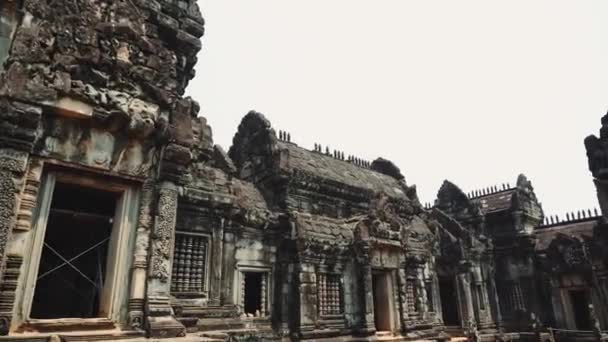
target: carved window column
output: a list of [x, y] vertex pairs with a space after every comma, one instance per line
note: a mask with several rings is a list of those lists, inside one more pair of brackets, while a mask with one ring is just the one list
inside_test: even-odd
[[208, 279], [209, 241], [208, 235], [185, 232], [176, 232], [173, 265], [173, 270], [171, 280], [171, 291], [175, 296], [194, 297], [205, 297], [208, 290], [207, 279]]
[[339, 274], [319, 273], [317, 276], [318, 302], [318, 311], [321, 317], [326, 316], [335, 316], [343, 314], [343, 289], [342, 279]]
[[524, 302], [524, 300], [520, 282], [516, 281], [512, 283], [510, 294], [511, 298], [511, 303], [513, 303], [513, 310], [525, 310], [526, 306]]
[[147, 314], [147, 328], [151, 337], [176, 337], [185, 335], [185, 327], [172, 316], [172, 310], [170, 304], [170, 280], [172, 265], [172, 253], [174, 242], [178, 197], [178, 191], [176, 186], [169, 182], [164, 182], [159, 186], [158, 202], [156, 206], [155, 221], [151, 244], [151, 255], [147, 291], [148, 295], [146, 304]]
[[406, 281], [406, 290], [407, 306], [407, 310], [410, 316], [417, 316], [418, 312], [419, 312], [417, 303], [417, 299], [418, 295], [416, 283], [416, 278], [412, 277], [408, 277]]
[[488, 308], [486, 286], [482, 273], [480, 266], [473, 268], [472, 276], [473, 282], [471, 291], [474, 295], [476, 309], [475, 313], [478, 323], [487, 323], [490, 318]]

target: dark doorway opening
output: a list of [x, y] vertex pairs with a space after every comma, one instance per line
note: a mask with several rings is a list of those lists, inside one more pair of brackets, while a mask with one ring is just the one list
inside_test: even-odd
[[263, 273], [259, 272], [245, 272], [244, 275], [245, 279], [244, 294], [244, 309], [246, 314], [256, 316], [260, 316], [262, 311], [262, 279]]
[[592, 326], [590, 318], [589, 303], [589, 294], [587, 290], [570, 290], [569, 292], [572, 309], [577, 330], [592, 330]]
[[374, 317], [375, 327], [377, 331], [391, 331], [390, 310], [390, 282], [389, 284], [390, 274], [386, 272], [372, 274], [373, 301], [374, 305]]
[[101, 297], [105, 278], [109, 243], [118, 194], [57, 182], [53, 193], [39, 266], [30, 317], [39, 319], [62, 318], [87, 318], [98, 317], [104, 314], [100, 312]]
[[457, 294], [455, 286], [455, 280], [451, 277], [439, 277], [440, 296], [442, 309], [442, 314], [444, 325], [449, 326], [461, 326], [459, 315], [458, 308]]

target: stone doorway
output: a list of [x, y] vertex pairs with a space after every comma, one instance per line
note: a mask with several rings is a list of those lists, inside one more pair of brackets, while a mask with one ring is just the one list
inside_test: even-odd
[[391, 301], [392, 295], [391, 276], [389, 272], [376, 272], [372, 274], [373, 299], [374, 305], [374, 320], [376, 331], [392, 331], [392, 326]]
[[247, 315], [257, 317], [261, 315], [262, 303], [262, 273], [256, 272], [245, 272], [244, 275], [244, 310]]
[[439, 280], [440, 294], [442, 310], [442, 316], [445, 326], [461, 326], [460, 317], [458, 307], [457, 293], [455, 283], [454, 277], [440, 277]]
[[104, 283], [106, 279], [108, 251], [110, 243], [117, 197], [114, 193], [57, 182], [54, 189], [47, 222], [30, 317], [37, 319], [68, 318], [91, 318], [103, 315], [101, 306]]
[[568, 290], [571, 304], [572, 313], [574, 320], [575, 325], [577, 330], [592, 330], [592, 326], [590, 318], [589, 303], [589, 292], [584, 289], [579, 289], [575, 290]]

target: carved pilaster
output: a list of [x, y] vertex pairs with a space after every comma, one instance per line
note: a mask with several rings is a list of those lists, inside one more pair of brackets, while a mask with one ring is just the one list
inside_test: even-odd
[[305, 336], [307, 332], [314, 330], [317, 318], [317, 299], [316, 276], [314, 266], [309, 264], [301, 264], [299, 271], [299, 286], [300, 290], [299, 294], [300, 298], [300, 307], [299, 328], [300, 334]]
[[401, 327], [403, 330], [407, 326], [407, 322], [409, 317], [407, 305], [407, 276], [405, 268], [407, 266], [402, 265], [398, 271], [398, 290], [400, 309], [401, 323]]
[[24, 183], [24, 174], [26, 169], [28, 158], [27, 153], [10, 149], [0, 149], [0, 263], [1, 268], [0, 271], [1, 296], [0, 313], [0, 334], [7, 335], [12, 317], [14, 294], [15, 289], [12, 285], [12, 281], [17, 281], [21, 260], [19, 257], [19, 265], [15, 266], [14, 258], [7, 257], [5, 263], [5, 256], [8, 242], [17, 219], [17, 209], [19, 206], [19, 194], [22, 190]]
[[146, 289], [146, 271], [148, 267], [148, 255], [150, 235], [153, 222], [152, 214], [154, 201], [154, 182], [148, 181], [142, 185], [140, 206], [138, 216], [137, 232], [131, 283], [131, 294], [129, 299], [128, 314], [129, 326], [133, 329], [138, 330], [143, 329], [144, 317], [145, 287]]
[[462, 302], [461, 308], [462, 308], [461, 312], [462, 316], [461, 321], [465, 328], [468, 322], [475, 322], [474, 313], [473, 301], [470, 284], [469, 277], [467, 273], [460, 273], [457, 278], [458, 280], [458, 288], [461, 293]]
[[289, 323], [292, 316], [295, 310], [288, 310], [292, 307], [295, 307], [297, 300], [295, 300], [293, 294], [295, 292], [294, 279], [295, 281], [294, 271], [296, 268], [293, 263], [283, 263], [277, 268], [278, 272], [276, 275], [280, 281], [276, 284], [280, 284], [278, 288], [275, 291], [275, 303], [279, 304], [276, 305], [273, 314], [279, 323], [278, 331], [281, 336], [287, 336], [290, 330]]
[[361, 310], [360, 325], [357, 329], [357, 334], [364, 336], [372, 335], [376, 332], [374, 320], [373, 284], [372, 273], [372, 268], [368, 261], [359, 265], [358, 280], [361, 284], [360, 288], [362, 292], [361, 294], [362, 300], [360, 301], [362, 306]]
[[215, 257], [211, 258], [212, 267], [211, 268], [210, 297], [209, 306], [219, 306], [222, 290], [221, 286], [222, 278], [222, 270], [224, 238], [224, 220], [222, 220], [221, 224], [214, 228], [212, 238], [212, 252]]
[[154, 227], [150, 246], [151, 250], [151, 263], [149, 267], [146, 307], [146, 321], [148, 333], [151, 337], [176, 337], [185, 335], [185, 327], [174, 318], [170, 303], [170, 271], [172, 267], [172, 250], [174, 241], [178, 195], [178, 191], [173, 184], [165, 182], [160, 187], [156, 209]]

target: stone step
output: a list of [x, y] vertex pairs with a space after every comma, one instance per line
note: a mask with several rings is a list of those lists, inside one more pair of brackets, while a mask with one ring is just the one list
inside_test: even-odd
[[223, 332], [215, 331], [208, 331], [200, 334], [199, 336], [206, 338], [213, 339], [220, 341], [227, 341], [229, 337], [229, 335]]

